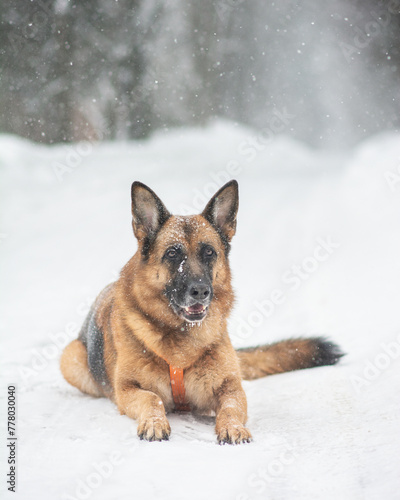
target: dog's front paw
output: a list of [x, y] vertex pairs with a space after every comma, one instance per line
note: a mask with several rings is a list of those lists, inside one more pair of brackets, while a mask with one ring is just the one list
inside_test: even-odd
[[220, 429], [218, 433], [218, 443], [223, 444], [227, 443], [232, 444], [248, 443], [252, 441], [252, 437], [250, 431], [240, 423], [236, 424], [230, 423]]
[[168, 440], [171, 432], [171, 429], [168, 421], [165, 416], [155, 416], [149, 417], [140, 421], [138, 426], [137, 433], [141, 440], [156, 441]]

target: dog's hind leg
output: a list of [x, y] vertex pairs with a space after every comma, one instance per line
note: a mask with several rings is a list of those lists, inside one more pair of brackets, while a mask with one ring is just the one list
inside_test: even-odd
[[80, 340], [73, 340], [63, 351], [60, 362], [61, 371], [64, 377], [69, 383], [85, 393], [96, 397], [100, 397], [104, 395], [97, 385], [89, 369], [87, 352], [86, 348]]

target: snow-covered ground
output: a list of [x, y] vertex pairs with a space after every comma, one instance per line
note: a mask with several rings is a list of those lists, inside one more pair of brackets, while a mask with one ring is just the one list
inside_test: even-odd
[[[219, 499], [247, 500], [254, 499], [400, 499], [399, 453], [400, 449], [400, 181], [400, 135], [390, 134], [372, 137], [354, 150], [335, 154], [315, 151], [282, 135], [271, 140], [250, 130], [219, 122], [207, 128], [160, 133], [147, 142], [43, 147], [9, 136], [0, 136], [1, 210], [0, 236], [1, 268], [1, 426], [6, 425], [6, 386], [17, 385], [18, 488], [16, 498], [31, 500], [64, 499]], [[217, 446], [212, 419], [170, 415], [172, 434], [169, 442], [142, 443], [136, 436], [136, 423], [119, 415], [111, 401], [86, 397], [64, 381], [58, 369], [58, 358], [65, 343], [75, 337], [92, 299], [116, 274], [136, 249], [130, 222], [130, 184], [135, 179], [150, 185], [174, 213], [196, 212], [223, 183], [234, 176], [240, 184], [240, 211], [231, 257], [237, 303], [231, 323], [231, 337], [236, 347], [270, 342], [293, 336], [327, 335], [348, 353], [339, 365], [279, 375], [244, 384], [249, 404], [249, 423], [255, 442], [239, 446]], [[6, 491], [6, 467], [2, 467], [1, 492]], [[6, 460], [6, 440], [2, 433], [1, 459]]]

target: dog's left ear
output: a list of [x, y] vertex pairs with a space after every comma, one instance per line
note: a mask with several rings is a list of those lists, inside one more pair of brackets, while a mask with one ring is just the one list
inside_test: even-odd
[[132, 207], [132, 224], [135, 236], [140, 242], [145, 238], [151, 240], [154, 238], [161, 227], [170, 216], [170, 214], [162, 202], [154, 192], [148, 187], [140, 182], [134, 182], [131, 187]]
[[238, 194], [238, 184], [236, 180], [232, 180], [223, 186], [211, 199], [208, 203], [202, 214], [217, 230], [224, 239], [230, 242], [236, 231], [236, 218], [238, 210], [239, 201]]

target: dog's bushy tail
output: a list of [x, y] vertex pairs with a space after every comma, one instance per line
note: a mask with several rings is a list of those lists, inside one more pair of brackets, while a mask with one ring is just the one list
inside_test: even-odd
[[314, 338], [306, 338], [292, 339], [275, 343], [270, 345], [265, 345], [252, 348], [246, 348], [237, 350], [243, 379], [248, 380], [252, 380], [269, 375], [287, 372], [302, 369], [336, 364], [344, 354], [337, 345], [322, 337], [316, 337]]

